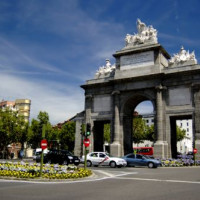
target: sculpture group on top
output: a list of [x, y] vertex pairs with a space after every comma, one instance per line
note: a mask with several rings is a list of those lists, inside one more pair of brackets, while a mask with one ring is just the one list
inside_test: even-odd
[[114, 72], [116, 68], [115, 64], [111, 65], [110, 60], [108, 59], [106, 59], [106, 65], [99, 68], [99, 70], [97, 70], [96, 75], [95, 73], [96, 78], [101, 78], [99, 77], [103, 75], [105, 78], [105, 76], [109, 76]]
[[183, 64], [184, 62], [191, 61], [194, 63], [192, 64], [197, 64], [197, 60], [196, 60], [194, 51], [191, 53], [188, 52], [190, 51], [186, 51], [182, 45], [180, 52], [176, 54], [174, 54], [174, 56], [169, 60], [169, 64], [171, 65], [175, 64], [180, 65], [178, 64]]
[[157, 37], [157, 30], [152, 27], [154, 26], [146, 26], [146, 24], [140, 21], [142, 20], [138, 19], [137, 20], [137, 27], [138, 33], [133, 35], [127, 34], [125, 39], [126, 45], [126, 47], [138, 45], [148, 43], [154, 43], [154, 44], [158, 42]]
[[[148, 26], [139, 19], [137, 19], [137, 27], [138, 33], [133, 35], [127, 34], [125, 39], [126, 43], [126, 47], [124, 48], [130, 48], [138, 45], [145, 44], [156, 44], [158, 43], [157, 34], [157, 30], [152, 27], [153, 26]], [[173, 55], [173, 56], [169, 61], [169, 66], [181, 66], [187, 64], [197, 64], [197, 60], [196, 60], [194, 51], [190, 54], [188, 50], [187, 52], [182, 46], [181, 49], [179, 53]], [[104, 66], [99, 67], [95, 75], [95, 78], [103, 78], [113, 76], [116, 68], [115, 64], [111, 65], [110, 60], [106, 58], [106, 65]]]

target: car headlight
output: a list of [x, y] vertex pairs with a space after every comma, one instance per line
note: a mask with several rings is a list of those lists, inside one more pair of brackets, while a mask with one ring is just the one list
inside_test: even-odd
[[68, 156], [68, 157], [70, 160], [74, 158], [72, 156]]

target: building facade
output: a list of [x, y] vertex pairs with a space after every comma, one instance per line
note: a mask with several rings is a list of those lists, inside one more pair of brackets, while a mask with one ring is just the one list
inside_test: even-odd
[[21, 114], [28, 123], [30, 116], [31, 100], [27, 99], [17, 99], [14, 101], [6, 101], [2, 100], [0, 103], [0, 108], [4, 109], [8, 108], [14, 111], [18, 111], [18, 112], [20, 116]]
[[186, 131], [186, 136], [182, 141], [178, 142], [177, 143], [177, 151], [183, 154], [187, 154], [189, 152], [193, 151], [193, 127], [192, 127], [193, 125], [192, 120], [188, 119], [186, 120], [177, 120], [177, 122], [176, 122], [178, 127], [181, 127], [179, 128]]

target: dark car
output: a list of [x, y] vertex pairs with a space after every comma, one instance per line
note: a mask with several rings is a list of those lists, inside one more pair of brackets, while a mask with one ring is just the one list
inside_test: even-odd
[[[54, 150], [49, 150], [49, 152], [45, 155], [44, 156], [44, 163], [54, 164], [58, 164], [57, 163], [61, 165], [62, 164], [66, 165], [70, 164], [79, 165], [80, 161], [80, 159], [76, 156], [75, 156], [70, 152], [66, 150], [56, 150], [52, 149]], [[39, 155], [36, 159], [36, 162], [40, 162], [41, 157]]]
[[130, 153], [131, 154], [128, 154], [123, 157], [122, 158], [127, 161], [127, 166], [148, 166], [150, 168], [158, 168], [156, 167], [161, 166], [161, 162], [155, 159], [153, 159], [147, 156], [143, 155]]

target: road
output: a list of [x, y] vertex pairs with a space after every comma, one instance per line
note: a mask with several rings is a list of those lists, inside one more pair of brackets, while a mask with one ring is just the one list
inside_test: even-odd
[[198, 200], [200, 195], [200, 167], [176, 168], [159, 168], [155, 169], [141, 168], [116, 168], [112, 169], [107, 167], [100, 167], [96, 168], [92, 168], [95, 174], [91, 177], [74, 181], [55, 181], [51, 182], [27, 181], [0, 180], [0, 200], [38, 200], [42, 199], [55, 200], [98, 200], [121, 200], [126, 199], [147, 200], [145, 199], [164, 200]]

